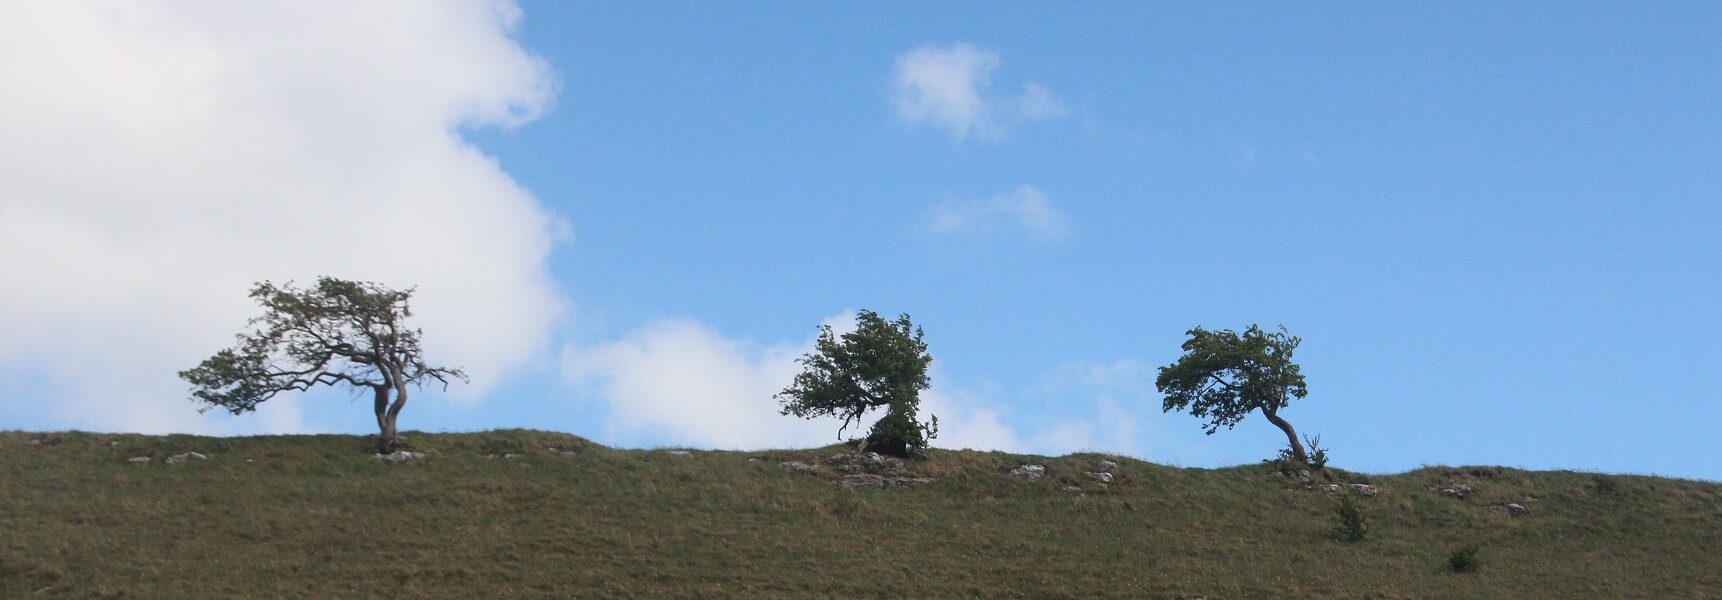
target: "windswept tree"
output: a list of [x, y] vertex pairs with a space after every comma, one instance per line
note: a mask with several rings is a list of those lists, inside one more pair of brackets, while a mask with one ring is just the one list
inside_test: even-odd
[[257, 284], [249, 295], [265, 308], [265, 314], [247, 322], [256, 329], [236, 336], [239, 344], [220, 352], [178, 375], [192, 384], [194, 399], [206, 405], [199, 412], [221, 407], [236, 415], [256, 409], [257, 405], [283, 392], [308, 390], [321, 385], [371, 389], [379, 431], [377, 450], [391, 453], [398, 444], [397, 417], [407, 402], [409, 387], [421, 387], [430, 380], [441, 382], [446, 390], [450, 378], [467, 379], [461, 370], [430, 366], [422, 359], [421, 330], [407, 328], [404, 321], [412, 315], [408, 302], [414, 290], [395, 291], [376, 284], [321, 277], [312, 289], [297, 289], [290, 282], [279, 287], [267, 281]]
[[1231, 429], [1251, 412], [1260, 410], [1266, 419], [1285, 433], [1294, 459], [1307, 465], [1309, 459], [1292, 425], [1278, 414], [1292, 399], [1306, 397], [1307, 390], [1298, 365], [1292, 362], [1292, 355], [1301, 340], [1290, 335], [1282, 325], [1278, 333], [1266, 333], [1253, 324], [1241, 335], [1231, 330], [1213, 332], [1197, 327], [1186, 332], [1191, 337], [1181, 346], [1185, 353], [1173, 364], [1160, 368], [1156, 383], [1158, 391], [1165, 394], [1163, 409], [1167, 412], [1186, 409], [1195, 417], [1210, 419], [1205, 432], [1212, 436], [1221, 426]]
[[919, 393], [931, 385], [927, 373], [931, 360], [920, 328], [913, 326], [907, 313], [889, 322], [873, 311], [861, 310], [857, 317], [857, 330], [837, 336], [829, 325], [822, 325], [815, 351], [798, 360], [805, 368], [786, 389], [775, 396], [782, 404], [782, 414], [809, 418], [832, 416], [844, 418], [837, 438], [850, 426], [859, 423], [867, 411], [883, 407], [886, 412], [859, 443], [861, 449], [904, 458], [920, 455], [937, 434], [937, 416], [926, 423], [918, 421]]

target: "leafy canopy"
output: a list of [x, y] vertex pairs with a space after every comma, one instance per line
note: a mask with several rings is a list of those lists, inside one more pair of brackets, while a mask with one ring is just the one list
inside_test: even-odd
[[889, 322], [873, 311], [861, 310], [857, 317], [857, 330], [837, 336], [829, 325], [822, 325], [815, 351], [798, 360], [805, 368], [788, 387], [775, 396], [782, 404], [782, 414], [809, 418], [832, 416], [844, 419], [838, 435], [874, 408], [886, 408], [887, 414], [874, 424], [863, 444], [864, 449], [902, 457], [920, 453], [937, 434], [937, 416], [928, 423], [918, 422], [919, 393], [931, 385], [927, 373], [931, 360], [920, 328], [913, 326], [907, 313]]
[[447, 385], [449, 378], [466, 379], [461, 370], [429, 366], [422, 358], [421, 330], [407, 328], [403, 322], [412, 315], [408, 302], [414, 290], [394, 291], [376, 284], [321, 277], [311, 289], [296, 289], [290, 282], [279, 287], [267, 281], [257, 284], [249, 295], [266, 309], [264, 315], [247, 322], [256, 329], [237, 336], [238, 345], [220, 351], [197, 366], [178, 374], [193, 385], [193, 397], [205, 404], [201, 411], [220, 407], [236, 414], [255, 410], [257, 405], [282, 392], [307, 390], [318, 385], [346, 384], [376, 389], [381, 405], [388, 390], [395, 390], [397, 403], [404, 401], [404, 388], [435, 380]]
[[1185, 332], [1191, 337], [1181, 346], [1185, 353], [1174, 364], [1160, 368], [1156, 383], [1158, 390], [1165, 395], [1163, 411], [1188, 409], [1192, 416], [1210, 419], [1205, 432], [1211, 435], [1221, 427], [1232, 428], [1254, 410], [1261, 410], [1271, 419], [1294, 398], [1305, 398], [1307, 390], [1298, 365], [1292, 362], [1292, 353], [1302, 340], [1290, 335], [1282, 325], [1279, 332], [1268, 333], [1253, 324], [1241, 335], [1231, 330], [1208, 331], [1198, 327]]

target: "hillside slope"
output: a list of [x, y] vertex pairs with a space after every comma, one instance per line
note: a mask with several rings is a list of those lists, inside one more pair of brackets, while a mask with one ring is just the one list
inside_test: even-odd
[[[1370, 482], [1381, 494], [1355, 498], [1371, 528], [1367, 541], [1348, 543], [1332, 539], [1338, 495], [1302, 486], [1262, 465], [1213, 470], [1173, 468], [1121, 458], [1107, 489], [1082, 474], [1099, 454], [1046, 458], [999, 453], [938, 451], [909, 470], [938, 482], [914, 489], [848, 490], [827, 467], [815, 476], [785, 471], [779, 461], [820, 462], [843, 448], [762, 452], [614, 451], [568, 435], [531, 430], [467, 434], [407, 434], [407, 442], [425, 458], [390, 467], [368, 454], [368, 439], [354, 436], [202, 437], [0, 432], [0, 597], [83, 598], [1202, 598], [1714, 598], [1722, 596], [1722, 484], [1649, 477], [1486, 468], [1430, 468], [1388, 476], [1328, 473], [1337, 482]], [[1480, 570], [1453, 574], [1446, 562], [1455, 549], [1475, 544]], [[1005, 474], [1025, 462], [1046, 465], [1047, 478], [1031, 483]], [[1475, 490], [1463, 500], [1437, 495], [1430, 486], [1459, 483]], [[210, 458], [170, 465], [162, 459], [190, 450]], [[1530, 512], [1512, 517], [1488, 506], [1522, 502]]]

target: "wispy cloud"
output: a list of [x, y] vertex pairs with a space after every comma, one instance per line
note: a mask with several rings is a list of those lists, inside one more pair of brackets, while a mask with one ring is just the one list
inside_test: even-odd
[[984, 139], [1000, 139], [1009, 126], [1018, 122], [1044, 120], [1069, 113], [1060, 99], [1045, 87], [1035, 83], [1026, 83], [1021, 94], [992, 94], [990, 88], [991, 74], [1003, 63], [997, 54], [966, 43], [945, 46], [924, 46], [897, 56], [892, 101], [900, 117], [910, 124], [932, 126], [943, 130], [959, 143], [972, 136]]
[[931, 233], [948, 235], [985, 233], [994, 231], [1023, 232], [1042, 242], [1058, 241], [1068, 236], [1070, 231], [1068, 220], [1043, 191], [1024, 184], [1015, 190], [980, 201], [955, 201], [938, 204], [928, 210], [924, 219], [924, 229]]

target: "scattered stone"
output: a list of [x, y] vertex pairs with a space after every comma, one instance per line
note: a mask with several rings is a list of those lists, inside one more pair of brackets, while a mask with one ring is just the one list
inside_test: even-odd
[[[796, 461], [786, 461], [779, 463], [780, 468], [788, 471], [801, 473], [812, 474], [817, 473], [819, 469], [817, 465]], [[753, 461], [758, 459], [749, 459]]]
[[1082, 488], [1078, 486], [1066, 486], [1060, 489], [1066, 493], [1070, 493], [1079, 494], [1083, 492]]
[[751, 457], [747, 459], [747, 462], [753, 463], [756, 462], [761, 462], [760, 458], [755, 457]]
[[400, 450], [394, 452], [386, 455], [382, 454], [375, 454], [374, 458], [383, 461], [391, 466], [400, 464], [409, 461], [423, 458], [424, 454]]
[[510, 453], [505, 453], [500, 457], [506, 460], [513, 460], [519, 458], [520, 454]]
[[180, 454], [171, 456], [164, 460], [168, 464], [180, 464], [192, 460], [206, 460], [207, 456], [197, 452], [187, 452]]
[[1098, 460], [1090, 464], [1090, 471], [1100, 473], [1110, 473], [1119, 466], [1117, 462], [1109, 460]]
[[247, 458], [245, 461], [247, 463], [253, 463], [254, 461], [254, 459]]
[[1529, 513], [1528, 507], [1517, 503], [1510, 503], [1503, 505], [1496, 505], [1488, 507], [1492, 510], [1515, 517]]
[[1025, 464], [1011, 470], [1007, 475], [1031, 482], [1038, 481], [1044, 477], [1045, 473], [1045, 468], [1043, 465]]
[[133, 464], [147, 464], [152, 461], [151, 457], [145, 456], [139, 456], [127, 459], [127, 462]]
[[672, 456], [692, 456], [692, 452], [681, 450], [669, 450], [665, 453]]
[[1085, 474], [1103, 485], [1112, 483], [1113, 477], [1111, 473], [1105, 472], [1089, 472]]
[[1309, 485], [1313, 483], [1313, 478], [1308, 470], [1300, 470], [1294, 475], [1294, 479], [1299, 483], [1303, 485]]
[[839, 453], [828, 458], [825, 463], [841, 472], [862, 473], [871, 473], [875, 474], [883, 472], [895, 475], [901, 473], [904, 467], [904, 463], [901, 459], [883, 456], [875, 452], [849, 454], [845, 453]]
[[1373, 497], [1378, 495], [1379, 491], [1375, 486], [1364, 484], [1355, 484], [1349, 484], [1350, 488], [1357, 493], [1364, 496]]
[[884, 489], [920, 487], [934, 482], [936, 480], [929, 478], [899, 477], [887, 477], [874, 474], [854, 474], [844, 476], [841, 481], [842, 486], [857, 489]]
[[1325, 484], [1318, 487], [1320, 490], [1327, 493], [1337, 493], [1341, 492], [1342, 488], [1339, 484]]
[[1463, 500], [1471, 494], [1472, 490], [1469, 486], [1461, 484], [1452, 484], [1448, 485], [1443, 485], [1431, 486], [1430, 490], [1442, 496], [1452, 497], [1458, 499]]

